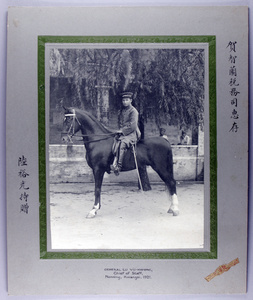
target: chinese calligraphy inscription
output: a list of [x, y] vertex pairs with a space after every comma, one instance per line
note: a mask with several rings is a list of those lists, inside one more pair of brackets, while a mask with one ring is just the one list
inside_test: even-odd
[[27, 158], [23, 155], [18, 158], [18, 167], [20, 167], [20, 169], [18, 171], [18, 176], [20, 179], [21, 180], [19, 186], [20, 195], [19, 200], [21, 202], [20, 207], [20, 212], [22, 212], [26, 214], [28, 214], [29, 210], [29, 206], [28, 201], [29, 193], [28, 195], [29, 187], [27, 181], [28, 176], [29, 178], [29, 173], [27, 172], [26, 167], [28, 167], [27, 160]]
[[237, 62], [238, 56], [236, 52], [237, 42], [238, 41], [229, 41], [226, 48], [227, 48], [229, 52], [229, 56], [228, 58], [229, 64], [230, 64], [228, 73], [229, 77], [229, 81], [228, 84], [230, 88], [229, 91], [230, 99], [230, 103], [232, 107], [231, 114], [230, 118], [232, 119], [232, 124], [230, 128], [229, 132], [237, 133], [239, 129], [238, 121], [239, 119], [238, 106], [240, 94], [240, 92], [238, 88], [240, 85], [238, 81], [238, 73]]

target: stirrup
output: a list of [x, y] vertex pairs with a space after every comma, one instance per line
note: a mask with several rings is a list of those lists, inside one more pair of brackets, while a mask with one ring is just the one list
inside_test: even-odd
[[117, 165], [114, 169], [114, 173], [116, 176], [120, 176], [119, 175], [121, 171], [121, 167]]
[[110, 170], [114, 172], [115, 171], [115, 167], [112, 163], [110, 166]]
[[113, 171], [116, 176], [119, 176], [120, 171], [118, 167], [119, 166], [114, 166], [113, 164], [111, 165], [110, 166], [111, 171]]

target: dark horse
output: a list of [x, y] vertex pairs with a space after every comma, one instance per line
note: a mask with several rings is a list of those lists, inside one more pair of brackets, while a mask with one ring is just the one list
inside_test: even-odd
[[[86, 150], [86, 158], [88, 165], [92, 168], [95, 181], [95, 202], [93, 207], [86, 217], [90, 218], [95, 217], [97, 210], [101, 208], [101, 190], [103, 179], [105, 172], [110, 173], [110, 166], [114, 160], [114, 156], [112, 152], [112, 148], [114, 141], [115, 132], [106, 128], [99, 122], [88, 112], [72, 108], [65, 108], [65, 116], [63, 126], [64, 133], [63, 140], [68, 141], [80, 130]], [[172, 202], [168, 212], [173, 214], [175, 216], [179, 214], [177, 194], [176, 193], [176, 183], [173, 176], [173, 160], [171, 147], [167, 140], [161, 137], [152, 137], [138, 141], [136, 148], [137, 165], [139, 170], [143, 170], [149, 164], [158, 174], [165, 183]], [[125, 156], [123, 163], [122, 171], [128, 171], [136, 168], [135, 162], [132, 151], [128, 151]]]

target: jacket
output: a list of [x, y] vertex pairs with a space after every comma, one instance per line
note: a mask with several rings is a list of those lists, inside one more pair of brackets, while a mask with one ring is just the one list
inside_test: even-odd
[[128, 107], [124, 108], [120, 111], [118, 120], [119, 122], [119, 127], [122, 132], [123, 135], [119, 138], [120, 140], [125, 142], [129, 147], [131, 143], [136, 143], [139, 139], [141, 135], [141, 133], [138, 126], [138, 122], [139, 114], [137, 110], [131, 105]]

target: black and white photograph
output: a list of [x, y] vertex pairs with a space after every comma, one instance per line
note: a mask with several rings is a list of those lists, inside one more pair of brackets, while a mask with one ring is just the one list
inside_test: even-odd
[[208, 112], [209, 103], [208, 84], [209, 73], [208, 58], [208, 44], [201, 43], [108, 45], [80, 44], [48, 44], [46, 46], [46, 75], [47, 115], [48, 179], [49, 195], [48, 200], [49, 244], [52, 250], [122, 250], [203, 251], [209, 250], [210, 238], [208, 182], [209, 165], [205, 161], [205, 151], [209, 154], [208, 143]]

